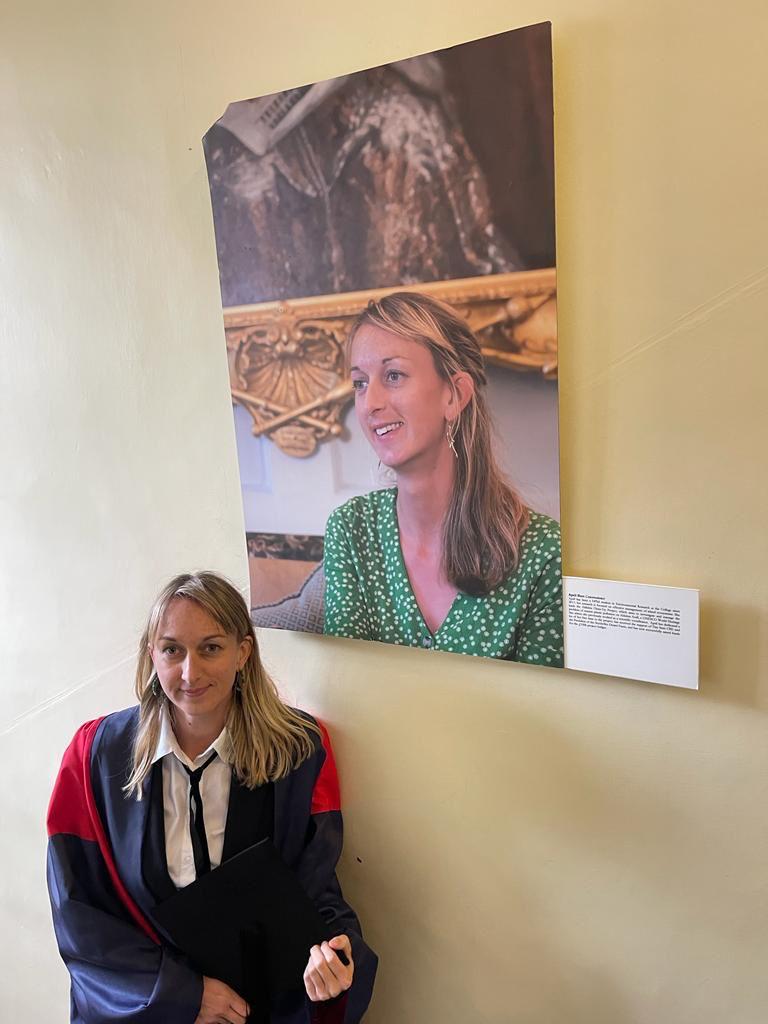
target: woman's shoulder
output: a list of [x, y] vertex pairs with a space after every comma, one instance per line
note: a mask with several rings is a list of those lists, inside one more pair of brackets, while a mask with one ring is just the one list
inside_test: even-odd
[[89, 735], [90, 739], [92, 759], [97, 756], [102, 760], [112, 761], [114, 759], [122, 764], [126, 755], [132, 750], [138, 719], [139, 706], [132, 706], [84, 724], [77, 732], [76, 737]]
[[328, 729], [322, 720], [299, 708], [292, 708], [293, 711], [312, 727], [310, 731], [315, 752], [296, 769], [313, 779], [312, 802], [312, 814], [324, 811], [339, 811], [341, 806], [339, 783], [335, 757]]
[[348, 530], [368, 524], [375, 524], [384, 516], [392, 515], [396, 493], [396, 488], [386, 488], [372, 491], [366, 494], [355, 496], [336, 508], [330, 515], [328, 521], [328, 527], [338, 526]]
[[308, 733], [315, 734], [315, 729], [319, 728], [319, 722], [315, 716], [301, 708], [286, 705], [288, 708], [289, 712], [299, 717], [309, 726]]
[[102, 734], [106, 734], [112, 736], [120, 736], [134, 731], [139, 718], [139, 708], [137, 704], [133, 706], [114, 712], [107, 714], [101, 721], [101, 728]]
[[[85, 780], [95, 777], [123, 780], [126, 765], [130, 759], [138, 714], [138, 708], [134, 707], [87, 721], [78, 728], [63, 754], [59, 777], [73, 780], [73, 785], [91, 785]], [[57, 781], [55, 793], [61, 788]]]
[[538, 512], [530, 511], [529, 522], [522, 539], [523, 545], [523, 553], [535, 553], [539, 554], [546, 553], [560, 557], [561, 549], [561, 541], [560, 524], [549, 516]]
[[333, 750], [328, 729], [322, 720], [303, 709], [291, 706], [289, 710], [302, 719], [308, 727], [306, 731], [310, 737], [314, 750], [313, 755], [310, 755], [310, 760], [314, 762], [316, 766], [315, 771], [320, 770], [323, 763], [328, 757], [333, 761]]

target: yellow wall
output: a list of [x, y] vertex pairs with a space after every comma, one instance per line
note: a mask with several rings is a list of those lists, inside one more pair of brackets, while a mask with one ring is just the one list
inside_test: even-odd
[[554, 22], [565, 569], [569, 572], [702, 588], [702, 682], [699, 694], [622, 681], [286, 634], [264, 634], [265, 655], [290, 696], [325, 715], [336, 736], [350, 826], [342, 877], [383, 957], [373, 1024], [762, 1024], [768, 1017], [766, 570], [768, 501], [765, 466], [768, 285], [764, 224], [768, 167], [765, 0], [713, 3], [614, 0], [355, 2], [70, 2], [6, 0], [1, 38], [0, 293], [0, 630], [2, 634], [2, 907], [3, 1019], [47, 1023], [66, 1018], [66, 976], [55, 954], [42, 882], [42, 816], [59, 752], [78, 721], [130, 701], [131, 656], [142, 614], [159, 583], [175, 570], [208, 564], [247, 581], [211, 219], [200, 137], [229, 102], [548, 18]]

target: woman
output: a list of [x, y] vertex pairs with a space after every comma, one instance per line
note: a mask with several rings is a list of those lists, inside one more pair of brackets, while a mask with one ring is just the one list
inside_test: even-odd
[[551, 518], [529, 510], [502, 476], [492, 453], [490, 416], [485, 395], [486, 377], [480, 345], [465, 321], [446, 304], [417, 293], [399, 292], [370, 303], [352, 327], [348, 349], [358, 422], [381, 462], [395, 473], [397, 486], [352, 499], [330, 514], [325, 537], [326, 610], [325, 633], [554, 666], [563, 665], [561, 566], [559, 527]]
[[[327, 733], [310, 717], [284, 706], [262, 665], [246, 605], [235, 587], [212, 572], [175, 577], [158, 596], [140, 643], [136, 680], [137, 706], [86, 724], [78, 731], [64, 758], [49, 807], [48, 879], [58, 946], [71, 975], [71, 1021], [86, 1024], [118, 1020], [138, 1024], [242, 1024], [248, 1018], [283, 1023], [359, 1021], [370, 998], [377, 958], [362, 941], [358, 920], [343, 899], [334, 871], [343, 840], [336, 773]], [[217, 978], [201, 976], [164, 935], [153, 917], [153, 908], [209, 870], [268, 836], [332, 929], [334, 938], [308, 950], [302, 990], [271, 1006], [249, 1006], [242, 995]]]

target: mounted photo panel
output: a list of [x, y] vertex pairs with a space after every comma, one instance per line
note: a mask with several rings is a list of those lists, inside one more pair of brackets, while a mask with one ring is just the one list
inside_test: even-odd
[[249, 558], [252, 613], [254, 624], [556, 666], [564, 664], [559, 519], [557, 364], [551, 32], [549, 24], [539, 24], [322, 82], [232, 103], [204, 138], [212, 201]]

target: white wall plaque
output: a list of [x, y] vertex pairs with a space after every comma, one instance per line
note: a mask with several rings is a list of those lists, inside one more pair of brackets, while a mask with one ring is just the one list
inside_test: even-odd
[[574, 669], [687, 688], [698, 689], [699, 635], [699, 590], [577, 577], [563, 577], [565, 644], [565, 668]]

